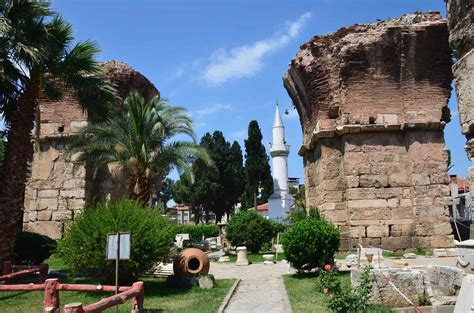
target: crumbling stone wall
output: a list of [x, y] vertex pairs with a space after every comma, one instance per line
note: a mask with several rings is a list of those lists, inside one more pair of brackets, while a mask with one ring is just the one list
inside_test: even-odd
[[305, 43], [292, 61], [284, 78], [284, 84], [299, 114], [305, 141], [299, 152], [304, 158], [307, 207], [318, 206], [322, 214], [338, 225], [343, 235], [341, 249], [348, 249], [358, 242], [388, 249], [395, 249], [421, 246], [444, 247], [453, 244], [447, 206], [450, 202], [448, 184], [447, 165], [443, 129], [450, 116], [447, 104], [451, 89], [451, 55], [448, 43], [447, 23], [436, 13], [405, 15], [397, 19], [347, 27], [325, 36], [317, 36]]
[[[44, 234], [55, 239], [61, 238], [65, 223], [81, 213], [86, 202], [94, 202], [104, 200], [109, 192], [114, 199], [126, 194], [125, 183], [126, 175], [115, 166], [111, 165], [101, 170], [94, 177], [92, 169], [85, 164], [74, 164], [74, 156], [70, 162], [64, 158], [64, 153], [68, 143], [75, 134], [92, 119], [80, 108], [78, 100], [73, 92], [67, 92], [63, 100], [58, 102], [44, 99], [40, 101], [34, 135], [35, 152], [32, 159], [32, 172], [26, 186], [25, 194], [23, 226], [24, 230]], [[116, 89], [119, 97], [116, 105], [120, 105], [130, 91], [137, 90], [147, 99], [160, 94], [148, 79], [128, 65], [118, 61], [111, 61], [102, 64], [104, 78]]]
[[[449, 42], [454, 54], [456, 61], [452, 68], [455, 82], [458, 102], [458, 109], [460, 120], [462, 133], [466, 136], [467, 141], [465, 146], [468, 157], [472, 162], [474, 159], [474, 63], [474, 0], [446, 0], [448, 18], [449, 38]], [[474, 167], [469, 167], [469, 177], [471, 186], [474, 186]]]

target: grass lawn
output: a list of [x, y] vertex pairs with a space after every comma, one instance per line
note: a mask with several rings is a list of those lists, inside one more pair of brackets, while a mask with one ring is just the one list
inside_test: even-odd
[[[229, 279], [216, 281], [213, 289], [201, 289], [197, 286], [190, 289], [182, 289], [170, 288], [166, 286], [164, 278], [143, 278], [145, 285], [145, 299], [144, 306], [146, 312], [195, 312], [204, 313], [217, 311], [227, 293], [234, 282], [234, 280]], [[44, 294], [41, 290], [33, 292], [0, 292], [0, 312], [5, 313], [17, 313], [42, 312], [42, 305]], [[84, 305], [96, 302], [103, 298], [110, 296], [110, 293], [102, 293], [98, 294], [77, 292], [72, 292], [60, 291], [60, 299], [61, 309], [66, 303], [77, 302], [82, 302]], [[64, 265], [61, 259], [53, 257], [47, 261], [51, 269], [63, 269]], [[120, 306], [119, 312], [130, 312], [131, 305], [130, 300]], [[82, 278], [76, 278], [72, 283], [95, 283]], [[115, 312], [115, 308], [105, 311], [108, 312]]]
[[[317, 279], [315, 274], [295, 274], [293, 275], [288, 275], [283, 277], [286, 290], [289, 298], [293, 313], [327, 312], [331, 312], [328, 308], [328, 298], [322, 291], [318, 289], [316, 281]], [[372, 304], [367, 308], [367, 312], [376, 313], [394, 313], [396, 312], [380, 304]], [[350, 272], [342, 272], [340, 278], [343, 284], [350, 286]]]
[[[293, 275], [287, 275], [283, 277], [285, 286], [290, 302], [292, 309], [294, 313], [324, 312], [328, 312], [327, 303], [327, 296], [321, 291], [317, 289], [316, 280], [316, 274], [295, 274]], [[350, 284], [350, 273], [342, 273], [341, 278], [346, 284]]]
[[[266, 254], [274, 254], [276, 253], [272, 253], [268, 252], [269, 253], [263, 253], [253, 254], [251, 253], [247, 254], [247, 259], [248, 257], [249, 262], [254, 263], [264, 262], [263, 255]], [[281, 261], [285, 259], [285, 257], [284, 253], [279, 253], [276, 259], [274, 260], [279, 261]], [[237, 258], [237, 256], [235, 255], [229, 255], [230, 261], [231, 262], [236, 262]]]

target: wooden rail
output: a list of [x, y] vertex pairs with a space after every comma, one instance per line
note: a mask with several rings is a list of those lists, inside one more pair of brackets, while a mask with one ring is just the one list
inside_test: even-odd
[[[58, 279], [48, 279], [42, 284], [29, 284], [7, 285], [0, 285], [0, 292], [5, 291], [40, 291], [44, 290], [44, 304], [43, 306], [44, 312], [53, 313], [60, 312], [60, 302], [59, 291], [102, 292], [115, 292], [115, 286], [103, 285], [67, 284], [61, 284]], [[119, 287], [119, 294], [103, 299], [96, 303], [90, 304], [84, 307], [81, 303], [72, 303], [64, 306], [64, 313], [92, 313], [101, 312], [108, 308], [124, 303], [127, 299], [132, 299], [132, 313], [143, 312], [144, 294], [144, 286], [143, 282], [136, 282], [131, 287], [125, 286]]]
[[83, 307], [82, 303], [71, 303], [64, 306], [64, 313], [94, 313], [101, 312], [109, 308], [125, 303], [128, 299], [132, 299], [132, 313], [143, 312], [144, 293], [144, 286], [143, 282], [136, 282], [127, 290], [116, 295], [103, 299], [98, 302]]
[[42, 283], [46, 280], [47, 276], [48, 276], [49, 268], [48, 264], [41, 264], [37, 266], [12, 265], [12, 262], [8, 261], [3, 263], [2, 276], [0, 276], [0, 282], [5, 283], [12, 279], [24, 277], [37, 273], [39, 273], [39, 282]]

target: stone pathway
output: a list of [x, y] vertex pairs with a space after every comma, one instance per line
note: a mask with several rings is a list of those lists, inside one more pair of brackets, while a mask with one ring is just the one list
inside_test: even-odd
[[210, 271], [217, 279], [235, 278], [240, 278], [241, 281], [225, 311], [227, 313], [257, 313], [272, 312], [282, 313], [291, 312], [291, 308], [287, 294], [283, 282], [282, 276], [286, 274], [291, 274], [295, 271], [287, 264], [278, 263], [271, 265], [265, 265], [261, 263], [252, 264], [248, 266], [236, 266], [235, 263], [222, 263], [212, 262]]

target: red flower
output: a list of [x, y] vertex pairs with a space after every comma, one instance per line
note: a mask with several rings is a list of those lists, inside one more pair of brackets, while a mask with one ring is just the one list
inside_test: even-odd
[[324, 270], [329, 271], [333, 268], [332, 267], [330, 264], [326, 264], [324, 267]]
[[323, 290], [324, 294], [328, 294], [329, 290], [328, 292], [328, 288], [324, 288]]

